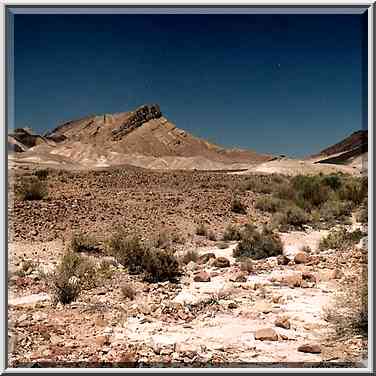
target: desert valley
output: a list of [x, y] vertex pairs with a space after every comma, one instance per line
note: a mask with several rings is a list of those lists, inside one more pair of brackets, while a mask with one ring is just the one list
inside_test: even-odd
[[367, 167], [368, 134], [366, 130], [357, 131], [332, 146], [300, 160], [280, 155], [262, 154], [249, 150], [224, 148], [196, 137], [177, 127], [163, 115], [163, 106], [145, 105], [130, 112], [90, 116], [61, 124], [43, 136], [24, 128], [16, 129], [8, 134], [8, 217], [9, 221], [8, 280], [8, 360], [11, 367], [289, 367], [359, 367], [367, 355], [367, 272], [368, 190]]

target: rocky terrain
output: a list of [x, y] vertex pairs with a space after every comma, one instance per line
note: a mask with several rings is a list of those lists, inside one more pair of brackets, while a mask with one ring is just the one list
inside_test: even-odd
[[[36, 172], [33, 168], [24, 167], [13, 172], [10, 179], [9, 216], [9, 364], [15, 367], [45, 366], [56, 367], [266, 367], [361, 367], [360, 362], [366, 357], [367, 341], [363, 335], [352, 335], [337, 339], [334, 334], [335, 326], [326, 313], [335, 303], [337, 293], [346, 279], [360, 277], [367, 264], [367, 246], [365, 238], [355, 245], [340, 250], [319, 248], [320, 240], [336, 227], [367, 230], [353, 215], [350, 222], [318, 227], [306, 225], [299, 229], [279, 232], [283, 245], [283, 257], [270, 257], [252, 261], [252, 268], [244, 269], [242, 261], [234, 257], [233, 251], [239, 241], [221, 241], [228, 224], [242, 226], [251, 220], [258, 226], [271, 222], [274, 216], [258, 209], [255, 203], [266, 194], [253, 189], [245, 189], [250, 176], [208, 172], [170, 171], [150, 171], [133, 167], [71, 172], [50, 169], [47, 174], [48, 196], [40, 200], [22, 200], [14, 193], [19, 180]], [[105, 252], [105, 239], [119, 225], [123, 226], [128, 234], [140, 233], [143, 238], [150, 238], [164, 231], [172, 235], [175, 254], [180, 257], [189, 251], [197, 251], [199, 258], [181, 266], [182, 274], [177, 281], [149, 282], [140, 275], [129, 274], [124, 266]], [[77, 299], [69, 304], [54, 303], [46, 277], [58, 264], [73, 234], [78, 231], [95, 236], [100, 246], [93, 252], [83, 252], [83, 257], [93, 260], [99, 271], [104, 263], [106, 273], [97, 275], [95, 285], [83, 291]], [[233, 208], [234, 192], [245, 206], [245, 212], [236, 212]], [[133, 299], [124, 296], [121, 286], [126, 283], [131, 286], [135, 295]], [[205, 234], [198, 235], [197, 227], [202, 223], [206, 226]]]

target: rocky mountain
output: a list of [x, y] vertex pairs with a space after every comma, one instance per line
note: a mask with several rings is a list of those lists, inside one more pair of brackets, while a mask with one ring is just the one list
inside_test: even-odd
[[250, 165], [259, 163], [272, 159], [270, 155], [259, 154], [253, 151], [238, 149], [226, 149], [196, 137], [183, 130], [178, 128], [163, 115], [158, 105], [144, 105], [133, 111], [129, 112], [91, 116], [63, 123], [43, 136], [40, 141], [24, 143], [20, 137], [15, 138], [17, 142], [21, 142], [24, 147], [13, 147], [14, 151], [25, 151], [17, 155], [18, 160], [28, 160], [29, 162], [74, 164], [80, 167], [106, 167], [125, 164], [154, 169], [172, 169], [229, 170], [246, 168]]
[[317, 154], [310, 157], [310, 158], [315, 160], [316, 163], [327, 163], [347, 165], [357, 165], [361, 164], [365, 165], [367, 163], [368, 155], [368, 130], [359, 130], [337, 143], [324, 149]]

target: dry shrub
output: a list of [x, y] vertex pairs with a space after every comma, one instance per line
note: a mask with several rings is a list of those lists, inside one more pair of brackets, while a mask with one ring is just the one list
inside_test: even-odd
[[121, 291], [124, 298], [131, 300], [135, 300], [134, 299], [136, 295], [136, 291], [131, 284], [127, 283], [124, 283], [121, 287]]
[[214, 232], [215, 231], [210, 230], [208, 233], [208, 235], [207, 235], [209, 240], [214, 241], [216, 241], [216, 236]]
[[55, 302], [59, 302], [63, 304], [68, 304], [76, 300], [82, 290], [96, 286], [95, 275], [95, 267], [93, 263], [88, 260], [83, 258], [78, 254], [68, 250], [61, 258], [60, 262], [51, 276], [48, 276], [48, 281], [49, 286], [52, 291], [53, 299]]
[[157, 282], [164, 281], [168, 280], [173, 281], [181, 274], [178, 261], [174, 253], [170, 250], [160, 249], [156, 249], [150, 248], [146, 253], [143, 262], [143, 268], [145, 272], [145, 279], [151, 282]]
[[208, 230], [208, 229], [205, 223], [204, 222], [200, 222], [198, 226], [196, 228], [196, 234], [200, 236], [207, 236]]
[[359, 242], [366, 234], [362, 232], [362, 231], [358, 229], [351, 232], [344, 228], [336, 230], [331, 232], [319, 242], [319, 249], [322, 251], [328, 249], [346, 249]]
[[35, 171], [34, 171], [33, 175], [35, 175], [40, 180], [46, 180], [48, 177], [50, 171], [47, 169], [40, 169]]
[[38, 266], [31, 260], [23, 260], [19, 268], [15, 271], [15, 275], [16, 275], [20, 277], [24, 277], [31, 274], [36, 268]]
[[367, 337], [368, 333], [368, 273], [366, 269], [359, 273], [355, 273], [350, 276], [347, 276], [343, 279], [335, 296], [333, 304], [325, 309], [324, 314], [324, 319], [332, 324], [338, 337], [357, 335], [362, 335]]
[[123, 229], [118, 229], [112, 236], [109, 241], [108, 245], [109, 249], [109, 253], [121, 264], [125, 267], [127, 267], [129, 272], [133, 274], [137, 274], [143, 272], [143, 262], [145, 255], [145, 246], [138, 235], [127, 235]]
[[16, 187], [16, 193], [20, 200], [26, 201], [29, 200], [41, 200], [47, 197], [48, 193], [48, 186], [46, 181], [39, 180], [37, 177], [34, 176], [30, 177], [22, 177]]
[[253, 263], [251, 259], [245, 258], [241, 261], [240, 268], [240, 270], [245, 272], [249, 273], [253, 272]]
[[231, 211], [238, 214], [246, 214], [246, 206], [241, 202], [240, 198], [236, 197], [234, 197], [231, 204]]
[[155, 247], [160, 248], [167, 248], [171, 246], [171, 236], [167, 230], [162, 230], [164, 231], [159, 232], [156, 237], [155, 240]]
[[241, 239], [237, 247], [233, 250], [233, 257], [238, 258], [248, 257], [256, 260], [280, 255], [283, 249], [281, 240], [278, 234], [274, 234], [271, 230], [265, 228], [260, 232], [252, 225], [247, 225], [245, 229], [241, 232]]
[[198, 252], [195, 250], [189, 250], [185, 252], [181, 258], [181, 262], [185, 265], [189, 263], [190, 262], [197, 262], [197, 261], [199, 257]]
[[297, 206], [293, 204], [288, 206], [284, 209], [284, 210], [273, 218], [274, 222], [279, 225], [290, 225], [294, 227], [300, 227], [304, 224], [308, 223], [310, 219], [310, 217], [304, 210]]
[[97, 241], [94, 237], [79, 232], [74, 234], [73, 235], [70, 242], [70, 248], [75, 252], [96, 252], [99, 250]]
[[234, 241], [240, 240], [241, 236], [241, 233], [240, 229], [236, 226], [231, 224], [227, 226], [223, 234], [222, 239], [222, 240], [227, 241]]
[[279, 199], [272, 196], [266, 196], [259, 198], [256, 202], [255, 207], [260, 210], [269, 212], [274, 213], [280, 210], [284, 207], [285, 203], [285, 202]]

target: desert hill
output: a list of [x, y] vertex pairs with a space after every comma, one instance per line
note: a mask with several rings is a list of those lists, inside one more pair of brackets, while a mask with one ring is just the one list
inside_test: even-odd
[[269, 155], [259, 154], [253, 151], [238, 149], [226, 149], [196, 137], [183, 130], [178, 128], [163, 115], [158, 105], [145, 105], [136, 109], [135, 111], [86, 117], [64, 123], [42, 137], [38, 143], [30, 143], [24, 144], [19, 137], [15, 140], [22, 144], [12, 150], [24, 152], [13, 154], [13, 158], [19, 161], [50, 164], [73, 164], [79, 167], [106, 167], [125, 164], [154, 169], [187, 169], [210, 170], [229, 170], [246, 169], [251, 165], [274, 159]]
[[316, 163], [325, 163], [347, 165], [361, 167], [367, 165], [368, 153], [368, 130], [359, 130], [337, 143], [324, 149], [317, 154], [310, 157]]

